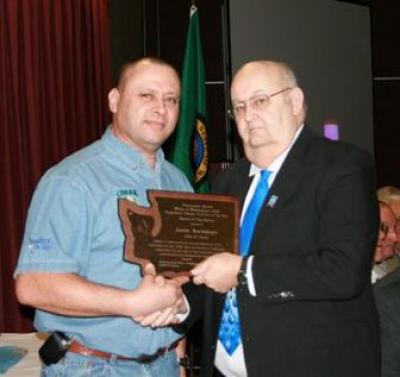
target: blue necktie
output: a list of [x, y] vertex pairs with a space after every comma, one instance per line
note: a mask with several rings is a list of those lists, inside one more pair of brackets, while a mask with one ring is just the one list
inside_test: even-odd
[[[248, 256], [250, 244], [252, 238], [258, 215], [267, 195], [269, 190], [268, 181], [271, 171], [263, 170], [261, 172], [259, 181], [257, 185], [253, 196], [243, 219], [240, 232], [240, 252], [241, 256]], [[236, 291], [231, 289], [227, 294], [221, 320], [218, 337], [229, 355], [232, 355], [241, 342], [240, 328], [237, 303]]]

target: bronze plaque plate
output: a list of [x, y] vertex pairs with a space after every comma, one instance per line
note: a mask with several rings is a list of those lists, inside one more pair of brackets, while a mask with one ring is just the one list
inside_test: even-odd
[[238, 198], [231, 196], [200, 194], [170, 191], [150, 190], [148, 192], [150, 207], [140, 206], [126, 199], [119, 199], [119, 214], [125, 235], [124, 260], [143, 265], [149, 261], [155, 265], [157, 272], [165, 276], [190, 275], [190, 269], [207, 257], [214, 254], [224, 252], [238, 253], [239, 245], [239, 202]]

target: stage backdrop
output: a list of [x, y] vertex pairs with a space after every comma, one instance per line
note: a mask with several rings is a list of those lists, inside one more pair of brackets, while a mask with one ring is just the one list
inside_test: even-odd
[[340, 138], [360, 146], [373, 153], [372, 83], [370, 36], [370, 20], [369, 7], [331, 0], [230, 0], [230, 26], [232, 69], [233, 72], [246, 61], [265, 58], [287, 61], [295, 70], [301, 85], [305, 90], [309, 105], [308, 123], [312, 128], [321, 132], [325, 122], [333, 120], [340, 125]]

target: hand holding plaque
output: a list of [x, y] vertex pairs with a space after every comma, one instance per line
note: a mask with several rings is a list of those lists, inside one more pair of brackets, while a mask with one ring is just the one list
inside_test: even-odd
[[238, 253], [239, 233], [239, 200], [235, 197], [218, 195], [198, 194], [170, 191], [148, 190], [150, 207], [143, 207], [124, 199], [119, 199], [119, 213], [125, 235], [124, 257], [127, 261], [144, 265], [150, 261], [155, 265], [157, 272], [165, 276], [190, 275], [190, 270], [205, 258], [216, 253], [227, 252]]

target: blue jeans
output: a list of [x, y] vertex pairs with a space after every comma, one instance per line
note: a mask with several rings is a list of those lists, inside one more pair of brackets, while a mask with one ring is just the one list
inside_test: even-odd
[[177, 356], [174, 350], [163, 356], [161, 356], [151, 363], [143, 364], [132, 361], [112, 360], [107, 360], [91, 356], [84, 356], [79, 354], [68, 352], [64, 358], [57, 363], [49, 366], [42, 366], [41, 377], [179, 377], [179, 365]]

